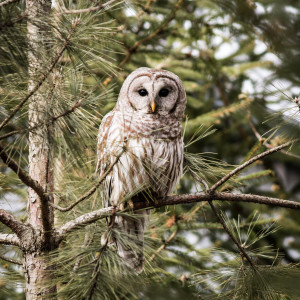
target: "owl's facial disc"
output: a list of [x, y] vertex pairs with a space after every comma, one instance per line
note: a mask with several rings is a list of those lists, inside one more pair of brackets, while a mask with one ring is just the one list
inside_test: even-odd
[[178, 89], [176, 83], [173, 79], [166, 77], [160, 77], [155, 80], [154, 90], [153, 92], [155, 96], [155, 102], [157, 106], [157, 110], [158, 114], [165, 115], [171, 113], [176, 106], [177, 101], [179, 96]]
[[175, 81], [171, 78], [167, 77], [153, 77], [145, 75], [134, 78], [129, 87], [127, 96], [129, 101], [131, 105], [134, 110], [139, 111], [143, 113], [150, 114], [156, 113], [160, 115], [166, 115], [172, 111], [176, 104], [177, 100], [179, 96], [178, 92], [178, 88]]

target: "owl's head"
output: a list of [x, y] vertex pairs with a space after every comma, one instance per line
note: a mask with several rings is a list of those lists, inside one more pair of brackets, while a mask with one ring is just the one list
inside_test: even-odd
[[164, 116], [172, 116], [181, 119], [183, 116], [186, 104], [186, 94], [182, 83], [178, 76], [171, 72], [164, 70], [159, 70], [147, 68], [138, 68], [127, 77], [122, 86], [117, 103], [117, 109], [124, 110], [130, 112], [137, 112], [143, 114], [152, 114]]

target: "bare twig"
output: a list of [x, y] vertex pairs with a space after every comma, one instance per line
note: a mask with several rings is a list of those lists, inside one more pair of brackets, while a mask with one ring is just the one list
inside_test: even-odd
[[281, 145], [268, 150], [258, 155], [247, 161], [229, 173], [216, 183], [210, 188], [209, 192], [212, 193], [220, 186], [226, 182], [233, 176], [256, 161], [262, 158], [275, 152], [277, 152], [291, 145], [294, 142], [288, 142]]
[[1, 259], [10, 263], [17, 264], [17, 265], [21, 265], [23, 264], [19, 261], [6, 257], [0, 254], [0, 259]]
[[151, 34], [148, 36], [136, 42], [132, 47], [128, 49], [128, 52], [126, 56], [122, 62], [119, 65], [120, 68], [129, 60], [134, 52], [136, 52], [137, 48], [143, 43], [151, 39], [157, 35], [164, 30], [167, 26], [174, 18], [176, 14], [176, 13], [180, 6], [182, 2], [182, 0], [178, 0], [178, 1], [175, 6], [172, 13], [171, 14], [165, 22]]
[[148, 0], [146, 4], [143, 9], [141, 9], [137, 15], [137, 18], [141, 17], [143, 14], [149, 10], [152, 0]]
[[[247, 194], [236, 194], [221, 192], [223, 193], [217, 192], [211, 193], [204, 192], [200, 193], [180, 195], [176, 196], [171, 196], [161, 199], [154, 203], [142, 202], [137, 202], [133, 203], [132, 211], [148, 208], [157, 208], [169, 205], [173, 205], [184, 204], [208, 201], [216, 201], [245, 202], [269, 205], [276, 207], [281, 207], [300, 210], [300, 203], [298, 202], [263, 196]], [[78, 228], [88, 225], [98, 220], [109, 216], [113, 214], [121, 212], [120, 208], [111, 206], [111, 207], [104, 208], [84, 214], [64, 224], [61, 228], [57, 230], [57, 241], [60, 242], [68, 233], [72, 232]]]
[[40, 78], [37, 83], [32, 89], [20, 102], [15, 108], [11, 114], [7, 116], [5, 120], [0, 124], [0, 130], [9, 122], [22, 107], [28, 100], [40, 87], [45, 81], [53, 70], [59, 60], [67, 47], [69, 45], [71, 37], [72, 37], [75, 32], [75, 29], [79, 23], [79, 20], [76, 20], [73, 24], [71, 30], [66, 39], [63, 45], [57, 53], [52, 61], [51, 65], [50, 66], [47, 71], [40, 76]]
[[21, 247], [21, 244], [19, 239], [17, 235], [15, 234], [0, 234], [0, 244], [11, 245]]
[[56, 15], [75, 14], [87, 13], [95, 11], [98, 11], [103, 9], [117, 1], [118, 0], [111, 0], [107, 2], [99, 5], [97, 6], [90, 7], [85, 9], [71, 10], [67, 10], [63, 8], [62, 10], [63, 11], [55, 14]]
[[168, 244], [174, 239], [178, 231], [178, 229], [177, 227], [174, 231], [169, 237], [155, 252], [156, 253], [153, 253], [149, 260], [151, 263], [157, 255], [164, 249], [165, 249]]

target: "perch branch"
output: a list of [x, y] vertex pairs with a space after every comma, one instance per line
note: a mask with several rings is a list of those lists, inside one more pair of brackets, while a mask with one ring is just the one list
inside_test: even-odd
[[[200, 192], [202, 193], [180, 195], [176, 196], [169, 196], [163, 199], [159, 199], [156, 203], [138, 202], [133, 203], [133, 210], [138, 210], [148, 208], [157, 208], [169, 205], [173, 205], [184, 204], [208, 201], [219, 201], [242, 202], [262, 204], [268, 205], [276, 207], [281, 207], [300, 210], [300, 202], [285, 200], [263, 196], [247, 194], [236, 194], [221, 192], [207, 193], [209, 192]], [[87, 213], [62, 225], [60, 229], [57, 230], [57, 240], [59, 242], [69, 233], [81, 227], [85, 226], [105, 217], [122, 212], [118, 207], [111, 206]]]
[[112, 206], [110, 207], [104, 208], [84, 214], [84, 215], [80, 216], [73, 220], [68, 222], [61, 226], [61, 228], [57, 230], [57, 241], [60, 242], [65, 236], [67, 234], [79, 228], [92, 223], [98, 220], [109, 216], [115, 213], [118, 209]]

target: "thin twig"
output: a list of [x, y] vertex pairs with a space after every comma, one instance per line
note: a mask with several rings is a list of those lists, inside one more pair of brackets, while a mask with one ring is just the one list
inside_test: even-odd
[[59, 60], [63, 54], [69, 43], [71, 38], [75, 32], [75, 29], [79, 23], [79, 19], [72, 24], [72, 26], [71, 30], [66, 39], [63, 45], [59, 51], [58, 51], [51, 64], [47, 71], [40, 76], [40, 78], [37, 83], [33, 88], [20, 102], [15, 108], [11, 114], [7, 116], [5, 120], [0, 124], [0, 130], [9, 122], [22, 107], [28, 100], [40, 87], [45, 81], [53, 70]]
[[129, 60], [134, 52], [136, 52], [137, 48], [143, 43], [151, 39], [157, 35], [164, 30], [167, 25], [173, 20], [179, 7], [181, 4], [182, 0], [178, 0], [178, 1], [173, 10], [173, 11], [167, 20], [155, 31], [153, 33], [146, 37], [136, 42], [132, 47], [128, 49], [128, 52], [126, 56], [122, 62], [119, 65], [120, 68]]
[[[272, 143], [268, 143], [266, 139], [261, 136], [255, 127], [251, 119], [250, 115], [248, 115], [248, 120], [251, 128], [254, 134], [258, 140], [260, 140], [264, 141], [264, 145], [269, 149], [271, 149], [275, 146], [272, 146]], [[299, 155], [287, 152], [288, 151], [281, 150], [280, 152], [288, 156], [293, 157], [299, 159], [300, 159], [300, 157]]]
[[233, 235], [220, 215], [212, 201], [208, 201], [211, 207], [213, 212], [216, 216], [219, 222], [222, 226], [225, 231], [226, 231], [230, 238], [238, 248], [240, 250], [242, 257], [245, 257], [247, 261], [248, 261], [252, 268], [255, 268], [255, 265], [245, 250], [239, 243]]
[[[213, 212], [217, 218], [219, 222], [227, 233], [232, 241], [233, 241], [240, 251], [242, 255], [243, 258], [244, 256], [253, 268], [255, 266], [248, 254], [247, 254], [245, 250], [238, 242], [220, 215], [214, 204], [213, 204], [211, 200], [207, 202], [210, 204], [208, 205], [210, 205]], [[192, 176], [200, 183], [202, 183], [205, 187], [206, 192], [209, 192], [209, 188], [207, 183], [196, 175], [191, 172]]]
[[256, 161], [262, 158], [275, 152], [277, 152], [289, 146], [294, 142], [292, 141], [290, 142], [288, 142], [281, 145], [268, 150], [258, 155], [247, 161], [229, 173], [216, 183], [210, 188], [209, 192], [212, 193], [220, 186], [226, 182], [233, 176], [238, 173], [243, 169], [247, 167]]
[[157, 255], [164, 249], [165, 249], [168, 244], [174, 239], [178, 231], [178, 228], [175, 229], [175, 230], [169, 237], [155, 252], [156, 253], [153, 253], [149, 260], [151, 263]]
[[1, 259], [10, 263], [17, 264], [17, 265], [21, 265], [23, 264], [19, 261], [9, 258], [6, 257], [0, 254], [0, 259]]
[[54, 204], [55, 203], [50, 203], [51, 206], [60, 211], [65, 212], [70, 210], [78, 204], [91, 196], [97, 189], [102, 183], [112, 170], [115, 165], [119, 160], [123, 152], [122, 152], [109, 167], [101, 177], [95, 186], [89, 190], [86, 194], [70, 205], [68, 207], [64, 208]]
[[26, 129], [15, 130], [1, 136], [0, 135], [0, 140], [2, 140], [11, 136], [22, 133], [26, 132], [30, 132], [40, 127], [41, 126], [46, 126], [56, 121], [61, 118], [66, 116], [72, 113], [78, 108], [82, 106], [82, 104], [81, 100], [78, 100], [71, 108], [60, 114], [51, 118], [44, 122], [41, 122], [37, 124]]

